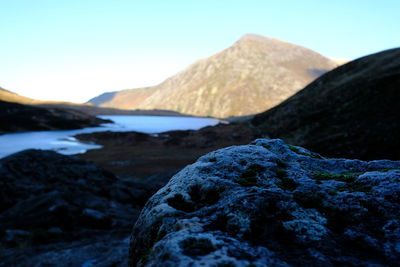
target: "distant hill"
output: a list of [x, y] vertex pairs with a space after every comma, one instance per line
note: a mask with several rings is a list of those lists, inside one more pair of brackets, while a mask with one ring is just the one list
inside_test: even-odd
[[336, 67], [337, 63], [317, 53], [303, 47], [281, 41], [276, 39], [253, 35], [245, 35], [232, 46], [213, 56], [200, 60], [157, 86], [146, 88], [132, 89], [106, 93], [87, 101], [97, 106], [130, 109], [154, 109], [171, 110], [186, 114], [205, 116], [223, 117], [248, 115], [262, 112], [278, 104], [290, 96], [322, 74]]
[[[70, 105], [65, 105], [61, 109], [61, 102], [41, 101], [22, 96], [0, 87], [0, 134], [16, 132], [46, 130], [58, 130], [83, 128], [93, 126], [97, 126], [107, 121], [99, 119], [93, 116], [80, 111], [68, 108]], [[41, 103], [60, 103], [57, 107], [57, 105], [50, 107], [41, 107], [34, 104], [40, 104]]]
[[79, 104], [70, 102], [54, 101], [48, 101], [33, 99], [17, 94], [13, 92], [0, 87], [0, 101], [31, 105], [37, 107], [48, 109], [63, 109], [72, 112], [82, 112], [92, 116], [103, 115], [142, 115], [165, 116], [186, 116], [177, 112], [165, 110], [124, 110], [113, 108], [104, 108], [95, 106], [91, 104]]
[[0, 101], [4, 101], [22, 104], [36, 105], [47, 104], [53, 104], [58, 105], [56, 104], [69, 105], [82, 105], [80, 104], [73, 103], [71, 102], [61, 101], [41, 100], [29, 98], [18, 94], [0, 87]]
[[3, 101], [0, 100], [0, 134], [16, 132], [46, 130], [53, 130], [76, 129], [88, 127], [95, 126], [108, 121], [102, 120], [97, 118], [75, 110], [55, 108], [43, 108], [27, 105]]
[[258, 128], [260, 132], [274, 138], [282, 138], [292, 144], [303, 146], [313, 151], [332, 157], [341, 157], [365, 159], [400, 159], [400, 48], [397, 48], [370, 55], [345, 64], [324, 75], [281, 104], [266, 112], [258, 115], [252, 120], [252, 124]]
[[62, 103], [58, 104], [38, 104], [34, 106], [45, 108], [51, 108], [68, 109], [83, 112], [89, 115], [95, 116], [102, 115], [136, 115], [157, 116], [179, 116], [186, 117], [190, 115], [185, 115], [174, 111], [162, 110], [131, 110], [111, 108], [101, 107], [96, 106], [88, 104], [65, 104]]
[[10, 91], [0, 87], [0, 101], [5, 101], [19, 103], [27, 104], [31, 104], [35, 102], [36, 100], [26, 97], [22, 96]]
[[90, 104], [97, 106], [101, 105], [101, 104], [112, 100], [117, 92], [107, 92], [93, 98], [90, 100]]

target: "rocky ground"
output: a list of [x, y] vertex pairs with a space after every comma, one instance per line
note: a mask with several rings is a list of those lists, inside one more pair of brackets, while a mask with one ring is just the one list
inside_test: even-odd
[[144, 202], [148, 196], [148, 191], [144, 195], [140, 183], [132, 179], [120, 179], [109, 172], [74, 156], [64, 156], [51, 151], [27, 150], [7, 157], [0, 160], [0, 266], [92, 266], [86, 264], [98, 262], [97, 266], [123, 265], [126, 261], [128, 236]]
[[384, 160], [366, 162], [358, 160], [338, 159], [329, 159], [299, 147], [291, 146], [278, 139], [273, 140], [259, 139], [250, 145], [225, 148], [205, 155], [195, 163], [188, 166], [172, 178], [169, 183], [154, 195], [145, 206], [134, 228], [130, 251], [130, 266], [136, 266], [397, 266], [400, 261], [400, 162]]
[[[80, 156], [64, 156], [51, 151], [29, 150], [14, 154], [0, 160], [0, 266], [126, 266], [128, 258], [129, 236], [133, 225], [146, 201], [173, 176], [176, 172], [202, 155], [217, 148], [237, 143], [247, 143], [255, 137], [255, 133], [249, 128], [243, 128], [238, 125], [220, 125], [214, 128], [206, 128], [199, 131], [174, 131], [155, 136], [138, 133], [98, 133], [78, 136], [79, 138], [98, 142], [106, 147]], [[80, 158], [87, 158], [103, 166], [106, 170]]]
[[[244, 124], [219, 125], [195, 131], [174, 131], [153, 135], [132, 132], [128, 133], [107, 132], [79, 135], [80, 140], [101, 144], [104, 148], [76, 156], [64, 156], [50, 151], [28, 150], [0, 159], [0, 266], [126, 266], [129, 260], [131, 266], [372, 266], [397, 266], [400, 261], [400, 162], [385, 160], [368, 161], [327, 158], [302, 148], [286, 144], [280, 139], [258, 139], [250, 145], [227, 147], [248, 143], [262, 135], [283, 139], [289, 143], [303, 146], [326, 156], [365, 159], [400, 159], [399, 123], [400, 81], [399, 63], [400, 49], [392, 49], [355, 60], [324, 75], [276, 107], [254, 117], [230, 118], [235, 122], [251, 120], [251, 126]], [[122, 111], [62, 103], [46, 103], [40, 107], [0, 101], [0, 134], [23, 131], [70, 129], [94, 126], [104, 122], [91, 116], [101, 114], [141, 113], [145, 111]], [[227, 117], [229, 107], [252, 114], [242, 100], [249, 98], [247, 87], [257, 81], [253, 72], [254, 58], [244, 56], [249, 65], [250, 81], [236, 86], [235, 103], [230, 105], [222, 92], [214, 112]], [[246, 47], [263, 48], [266, 43], [255, 36], [248, 36], [228, 51], [241, 54]], [[9, 99], [26, 103], [33, 101], [0, 88], [0, 92]], [[213, 86], [200, 90], [206, 99], [222, 81], [217, 77]], [[305, 76], [320, 74], [320, 68], [313, 70], [296, 65]], [[193, 88], [197, 86], [192, 70], [183, 73]], [[182, 95], [179, 91], [175, 96], [167, 93], [174, 106]], [[264, 93], [254, 92], [255, 100], [272, 98]], [[231, 64], [239, 74], [233, 77], [247, 75], [235, 62]], [[213, 113], [213, 107], [197, 106], [208, 115]], [[180, 115], [155, 109], [149, 114]], [[187, 111], [193, 107], [194, 101], [185, 101]], [[176, 79], [168, 79], [163, 86], [173, 84]], [[278, 63], [283, 67], [293, 66], [286, 61]], [[277, 81], [287, 83], [278, 74]], [[166, 98], [160, 97], [160, 103], [166, 103]], [[316, 61], [325, 66], [318, 56]], [[278, 94], [280, 103], [284, 94]], [[295, 49], [296, 55], [303, 50]], [[271, 45], [277, 41], [267, 40]], [[309, 64], [311, 56], [304, 63]]]
[[[228, 147], [203, 155], [210, 151], [239, 142], [248, 142], [258, 135], [251, 128], [233, 124], [205, 128], [199, 131], [174, 131], [153, 136], [137, 133], [97, 133], [78, 137], [103, 144], [105, 148], [79, 156], [65, 156], [50, 151], [28, 150], [0, 159], [0, 266], [126, 266], [130, 260], [131, 266], [395, 266], [400, 260], [400, 162], [384, 160], [367, 162], [356, 160], [326, 158], [302, 148], [289, 145], [280, 140], [259, 139], [250, 145]], [[102, 168], [81, 158], [87, 158], [97, 162]], [[130, 242], [130, 232], [136, 221], [135, 227]], [[191, 163], [181, 171], [174, 175], [183, 166]]]

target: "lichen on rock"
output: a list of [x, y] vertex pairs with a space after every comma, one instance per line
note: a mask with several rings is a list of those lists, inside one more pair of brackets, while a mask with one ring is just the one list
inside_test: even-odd
[[167, 185], [156, 193], [147, 203], [134, 227], [130, 248], [130, 266], [340, 266], [344, 265], [357, 266], [395, 266], [400, 260], [400, 162], [383, 160], [369, 162], [345, 159], [328, 159], [299, 147], [289, 146], [279, 139], [258, 139], [249, 145], [229, 147], [209, 153], [174, 176]]

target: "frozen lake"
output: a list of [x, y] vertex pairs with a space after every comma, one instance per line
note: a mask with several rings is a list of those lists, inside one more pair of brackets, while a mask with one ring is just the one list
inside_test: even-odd
[[108, 131], [121, 132], [134, 131], [152, 134], [157, 133], [174, 130], [196, 130], [208, 126], [212, 126], [218, 124], [219, 120], [208, 118], [184, 117], [154, 116], [111, 115], [98, 117], [111, 120], [115, 123], [104, 124], [99, 127], [93, 127], [75, 130], [49, 131], [42, 131], [15, 133], [0, 135], [0, 159], [13, 153], [27, 149], [42, 149], [53, 150], [67, 155], [83, 153], [90, 149], [97, 149], [102, 147], [100, 145], [84, 143], [78, 141], [73, 136], [78, 134]]

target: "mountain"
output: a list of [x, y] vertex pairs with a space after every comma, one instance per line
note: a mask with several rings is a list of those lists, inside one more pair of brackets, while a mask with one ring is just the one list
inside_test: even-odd
[[160, 109], [177, 111], [181, 113], [202, 116], [226, 117], [231, 116], [240, 116], [258, 113], [262, 112], [278, 104], [290, 96], [322, 74], [336, 67], [337, 63], [326, 58], [317, 53], [303, 47], [281, 41], [276, 39], [253, 35], [245, 35], [232, 46], [213, 56], [200, 60], [157, 86], [145, 88], [132, 89], [106, 93], [87, 101], [97, 106], [130, 109]]
[[341, 157], [365, 159], [400, 159], [400, 114], [399, 110], [400, 96], [400, 47], [364, 57], [348, 63], [327, 73], [284, 102], [274, 108], [256, 116], [251, 122], [260, 132], [273, 138], [281, 138], [288, 142], [331, 157]]

